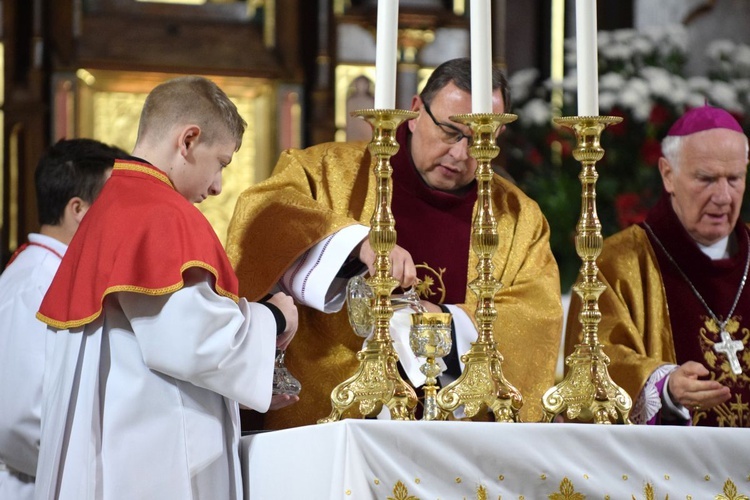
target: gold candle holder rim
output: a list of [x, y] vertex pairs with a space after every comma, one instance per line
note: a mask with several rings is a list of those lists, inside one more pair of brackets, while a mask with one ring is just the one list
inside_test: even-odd
[[406, 120], [416, 118], [420, 113], [411, 110], [399, 109], [366, 108], [368, 109], [364, 109], [354, 110], [350, 112], [350, 116], [355, 117], [367, 118], [370, 117], [388, 117], [392, 116], [396, 117], [400, 117]]
[[463, 114], [452, 115], [448, 118], [452, 121], [468, 125], [472, 123], [487, 123], [496, 122], [502, 124], [510, 123], [514, 121], [518, 118], [518, 115], [510, 113], [467, 113]]
[[623, 121], [623, 117], [617, 116], [567, 116], [563, 117], [553, 117], [552, 122], [558, 125], [572, 127], [578, 124], [589, 122], [589, 123], [602, 124], [606, 126], [619, 123]]

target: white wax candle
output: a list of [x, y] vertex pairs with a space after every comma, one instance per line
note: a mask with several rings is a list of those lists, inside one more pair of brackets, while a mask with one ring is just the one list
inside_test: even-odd
[[492, 53], [490, 0], [472, 0], [470, 4], [470, 34], [472, 105], [472, 113], [492, 113]]
[[595, 116], [599, 115], [598, 96], [598, 71], [597, 48], [597, 17], [596, 0], [576, 0], [576, 38], [577, 60], [578, 116]]
[[396, 65], [398, 21], [398, 0], [378, 0], [376, 40], [376, 75], [374, 108], [379, 109], [395, 109], [396, 83]]

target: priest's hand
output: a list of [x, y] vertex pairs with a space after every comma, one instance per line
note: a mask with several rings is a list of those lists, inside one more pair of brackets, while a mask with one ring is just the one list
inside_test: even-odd
[[289, 344], [297, 331], [298, 325], [298, 312], [292, 297], [282, 292], [278, 292], [267, 300], [278, 308], [283, 314], [286, 321], [286, 326], [282, 333], [277, 336], [277, 348], [284, 350]]
[[278, 394], [272, 396], [271, 404], [270, 405], [269, 410], [277, 410], [286, 407], [299, 401], [299, 397], [295, 395]]
[[731, 395], [729, 388], [716, 381], [699, 379], [708, 375], [709, 371], [700, 363], [693, 361], [688, 361], [671, 373], [668, 384], [668, 389], [673, 401], [691, 409], [709, 409], [728, 400]]
[[[391, 275], [399, 281], [399, 285], [403, 288], [407, 288], [413, 285], [416, 281], [416, 267], [409, 252], [396, 244], [390, 254], [391, 266]], [[361, 262], [367, 266], [370, 275], [374, 275], [375, 270], [374, 266], [376, 255], [370, 244], [368, 236], [361, 244], [359, 248], [359, 258]]]
[[420, 300], [420, 304], [425, 308], [427, 312], [436, 313], [442, 313], [443, 311], [440, 306], [431, 302], [424, 300]]

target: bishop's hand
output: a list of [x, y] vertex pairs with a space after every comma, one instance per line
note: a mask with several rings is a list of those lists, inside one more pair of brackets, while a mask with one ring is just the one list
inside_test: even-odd
[[700, 379], [710, 373], [700, 362], [688, 361], [671, 373], [668, 384], [668, 389], [673, 401], [691, 409], [709, 409], [728, 400], [731, 395], [729, 388], [716, 381]]

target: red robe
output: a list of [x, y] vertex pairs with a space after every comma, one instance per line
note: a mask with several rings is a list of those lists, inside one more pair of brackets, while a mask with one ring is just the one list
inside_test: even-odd
[[118, 160], [99, 197], [85, 216], [42, 303], [37, 318], [58, 329], [69, 329], [90, 323], [101, 314], [103, 301], [108, 294], [123, 291], [137, 292], [147, 295], [162, 295], [171, 293], [183, 287], [182, 272], [191, 267], [203, 268], [215, 276], [214, 290], [219, 294], [238, 300], [237, 278], [213, 229], [198, 209], [177, 192], [165, 174], [147, 163]]

